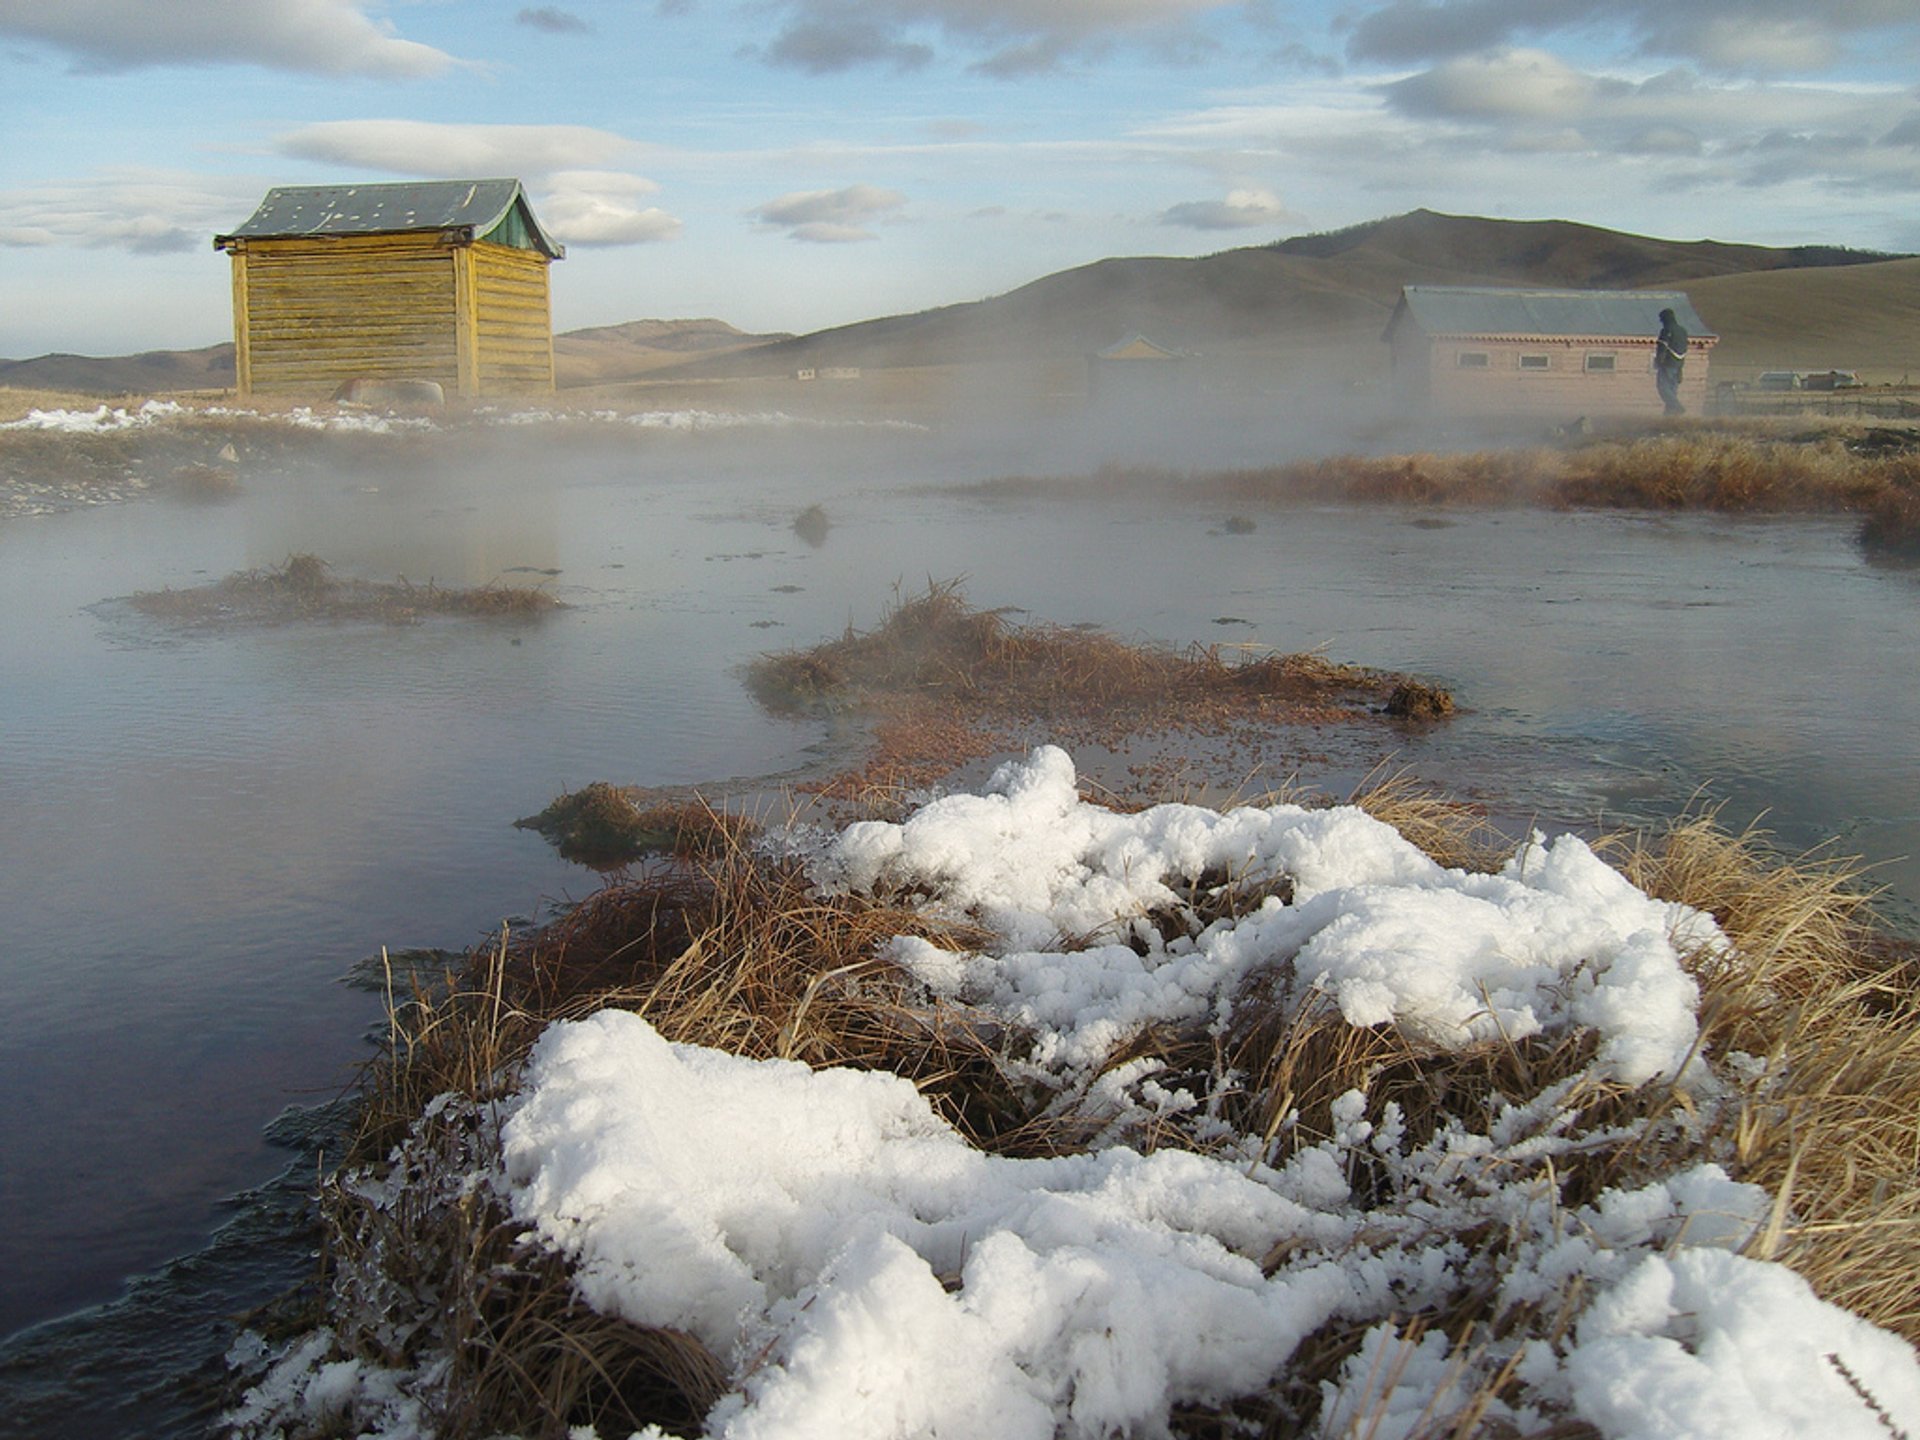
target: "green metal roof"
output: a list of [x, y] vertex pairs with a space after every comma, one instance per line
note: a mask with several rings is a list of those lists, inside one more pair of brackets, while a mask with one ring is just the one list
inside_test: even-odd
[[270, 190], [252, 216], [235, 231], [214, 237], [216, 249], [234, 240], [464, 230], [470, 238], [539, 251], [554, 259], [565, 257], [565, 249], [539, 226], [518, 179], [501, 178], [403, 183], [280, 187]]
[[1563, 290], [1478, 287], [1406, 286], [1385, 332], [1390, 340], [1398, 326], [1410, 320], [1428, 335], [1499, 337], [1653, 338], [1660, 329], [1660, 311], [1669, 307], [1693, 338], [1717, 339], [1682, 291], [1623, 291]]

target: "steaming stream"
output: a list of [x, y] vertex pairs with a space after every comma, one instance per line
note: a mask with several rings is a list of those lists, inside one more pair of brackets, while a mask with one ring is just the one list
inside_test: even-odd
[[[778, 462], [700, 436], [677, 438], [646, 472], [604, 450], [564, 462], [532, 443], [513, 449], [500, 476], [402, 471], [257, 481], [232, 505], [132, 504], [0, 524], [0, 913], [7, 917], [0, 1022], [0, 1336], [111, 1300], [134, 1278], [203, 1248], [234, 1193], [268, 1183], [290, 1159], [264, 1132], [279, 1113], [322, 1105], [349, 1079], [379, 1005], [339, 977], [382, 945], [468, 947], [506, 922], [518, 928], [598, 883], [510, 822], [595, 779], [666, 786], [785, 774], [820, 759], [823, 731], [757, 711], [738, 680], [747, 658], [876, 623], [893, 590], [964, 575], [970, 602], [1172, 645], [1245, 641], [1411, 671], [1450, 685], [1472, 713], [1427, 734], [1372, 733], [1300, 768], [1300, 779], [1340, 794], [1379, 757], [1549, 827], [1667, 817], [1703, 788], [1735, 826], [1760, 814], [1789, 851], [1826, 841], [1869, 857], [1908, 929], [1919, 897], [1920, 770], [1912, 740], [1913, 677], [1920, 672], [1920, 575], [1865, 567], [1843, 522], [1502, 513], [1422, 517], [1390, 510], [1257, 511], [1253, 534], [1225, 534], [1222, 515], [1136, 500], [1094, 508], [915, 488], [928, 475], [902, 437], [792, 451]], [[57, 1413], [68, 1435], [196, 1432], [171, 1377], [219, 1350], [218, 1315], [261, 1300], [300, 1266], [263, 1222], [312, 1169], [299, 1159], [294, 1182], [245, 1207], [215, 1251], [137, 1287], [136, 1301], [20, 1338], [0, 1352], [0, 1428]], [[463, 621], [180, 633], [103, 602], [141, 590], [197, 585], [304, 550], [368, 580], [545, 583], [573, 608], [532, 623]], [[818, 502], [834, 525], [817, 549], [793, 534], [793, 517]], [[174, 1396], [169, 1408], [115, 1409], [143, 1384]]]

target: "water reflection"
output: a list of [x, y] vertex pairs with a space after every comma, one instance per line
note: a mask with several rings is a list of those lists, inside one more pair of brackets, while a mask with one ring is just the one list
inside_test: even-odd
[[[1789, 849], [1834, 839], [1873, 858], [1907, 918], [1919, 893], [1920, 785], [1908, 716], [1920, 654], [1920, 591], [1911, 575], [1862, 566], [1844, 524], [1501, 513], [1432, 518], [1334, 509], [1263, 513], [1250, 533], [1174, 504], [992, 501], [922, 487], [928, 471], [897, 436], [875, 454], [826, 443], [784, 455], [680, 448], [645, 466], [617, 447], [564, 457], [526, 441], [491, 464], [412, 450], [400, 466], [254, 481], [236, 504], [190, 509], [143, 503], [0, 528], [0, 709], [0, 910], [9, 920], [0, 1017], [0, 1211], [0, 1333], [114, 1296], [124, 1279], [203, 1243], [223, 1197], [280, 1169], [261, 1127], [286, 1105], [334, 1094], [359, 1058], [375, 1005], [336, 980], [380, 944], [466, 946], [508, 919], [518, 925], [595, 883], [510, 822], [593, 780], [675, 786], [781, 773], [807, 764], [823, 733], [755, 710], [737, 672], [755, 653], [874, 623], [893, 589], [963, 575], [971, 602], [1177, 646], [1219, 638], [1215, 618], [1236, 617], [1230, 638], [1416, 672], [1452, 686], [1471, 713], [1431, 731], [1311, 741], [1292, 768], [1335, 794], [1383, 759], [1495, 803], [1505, 818], [1554, 826], [1669, 816], [1703, 790], [1738, 825], [1761, 813]], [[457, 622], [176, 634], [98, 603], [136, 590], [195, 585], [302, 551], [360, 578], [546, 584], [572, 608], [527, 627]], [[816, 505], [831, 525], [810, 539], [794, 523]]]

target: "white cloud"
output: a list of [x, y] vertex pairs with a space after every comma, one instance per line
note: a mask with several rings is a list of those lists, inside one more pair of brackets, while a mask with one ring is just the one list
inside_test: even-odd
[[1187, 202], [1170, 207], [1159, 216], [1160, 223], [1202, 230], [1222, 230], [1278, 226], [1298, 218], [1288, 211], [1278, 196], [1268, 190], [1257, 188], [1243, 188], [1230, 191], [1223, 200]]
[[512, 176], [524, 179], [572, 169], [602, 167], [632, 156], [642, 148], [635, 142], [612, 132], [583, 126], [547, 125], [470, 125], [390, 119], [321, 122], [280, 135], [274, 149], [284, 155], [342, 166], [378, 170], [424, 178]]
[[1194, 40], [1191, 22], [1209, 13], [1237, 8], [1242, 0], [1071, 0], [1067, 3], [1035, 3], [1031, 0], [779, 0], [780, 27], [773, 41], [758, 52], [770, 63], [820, 74], [875, 64], [903, 70], [924, 65], [935, 57], [931, 39], [940, 38], [978, 56], [973, 68], [996, 77], [1013, 77], [1055, 70], [1068, 60], [1098, 53], [1122, 40], [1182, 53]]
[[1648, 155], [1699, 155], [1705, 147], [1698, 133], [1684, 126], [1669, 124], [1655, 124], [1637, 132], [1628, 138], [1625, 148], [1628, 153]]
[[1813, 208], [1819, 196], [1920, 194], [1920, 121], [1906, 89], [1884, 86], [1738, 81], [1711, 78], [1685, 66], [1638, 78], [1582, 70], [1541, 51], [1508, 50], [1447, 61], [1426, 71], [1373, 83], [1289, 86], [1269, 104], [1254, 99], [1169, 115], [1136, 132], [1153, 146], [1183, 148], [1191, 163], [1216, 165], [1217, 174], [1286, 173], [1292, 204], [1314, 213], [1317, 195], [1377, 195], [1376, 215], [1410, 204], [1483, 213], [1537, 214], [1575, 209], [1603, 224], [1622, 220], [1620, 206], [1658, 194], [1664, 216], [1659, 234], [1681, 232], [1706, 224], [1700, 204], [1677, 212], [1669, 195], [1780, 187], [1781, 202]]
[[592, 33], [593, 26], [577, 14], [552, 6], [543, 6], [535, 8], [523, 8], [515, 16], [516, 23], [551, 34]]
[[1554, 35], [1624, 35], [1629, 47], [1643, 55], [1679, 57], [1725, 73], [1816, 73], [1834, 64], [1851, 46], [1913, 54], [1920, 49], [1920, 18], [1908, 0], [1687, 0], [1393, 0], [1376, 5], [1352, 24], [1348, 50], [1353, 59], [1401, 63], [1448, 59]]
[[369, 17], [365, 0], [129, 0], [0, 0], [0, 33], [45, 43], [72, 56], [80, 68], [117, 71], [160, 65], [248, 64], [306, 73], [408, 78], [438, 74], [457, 62], [433, 47], [400, 38], [389, 24]]
[[1488, 120], [1508, 118], [1558, 120], [1586, 112], [1592, 105], [1598, 83], [1552, 55], [1538, 50], [1513, 49], [1451, 60], [1387, 87], [1393, 105], [1405, 113], [1422, 116]]
[[259, 199], [207, 188], [204, 178], [169, 172], [131, 169], [104, 173], [99, 176], [0, 192], [0, 247], [21, 248], [116, 249], [139, 255], [198, 250], [209, 246], [213, 234], [244, 219]]
[[907, 198], [896, 191], [863, 183], [837, 190], [790, 192], [758, 206], [751, 214], [763, 228], [784, 229], [792, 239], [817, 243], [844, 243], [877, 239], [868, 226], [904, 207]]
[[649, 179], [624, 172], [583, 171], [560, 171], [551, 176], [535, 206], [543, 225], [569, 246], [605, 246], [660, 242], [677, 238], [683, 228], [680, 219], [657, 207], [636, 205], [636, 198], [655, 193], [660, 187]]

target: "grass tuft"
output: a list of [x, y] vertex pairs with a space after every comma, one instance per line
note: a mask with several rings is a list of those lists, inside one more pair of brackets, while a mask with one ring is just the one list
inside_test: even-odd
[[596, 781], [578, 791], [564, 793], [538, 814], [515, 822], [517, 827], [535, 830], [547, 838], [564, 858], [598, 866], [625, 865], [649, 853], [665, 851], [680, 856], [710, 855], [750, 839], [760, 828], [751, 818], [712, 807], [701, 797], [643, 803], [641, 792]]
[[1008, 748], [1013, 736], [1038, 732], [1068, 746], [1113, 746], [1144, 732], [1200, 734], [1211, 737], [1272, 736], [1279, 727], [1360, 720], [1383, 712], [1391, 692], [1406, 676], [1333, 662], [1311, 653], [1275, 654], [1250, 646], [1196, 645], [1177, 653], [1070, 626], [1015, 624], [1002, 613], [972, 609], [956, 581], [930, 583], [925, 593], [895, 603], [878, 627], [808, 649], [763, 655], [748, 670], [748, 684], [755, 697], [774, 712], [854, 715], [871, 723], [876, 744], [860, 770], [808, 787], [879, 808], [883, 799], [940, 780], [966, 761]]
[[535, 617], [565, 606], [543, 589], [490, 584], [477, 587], [416, 586], [404, 579], [387, 584], [336, 578], [328, 564], [314, 554], [292, 554], [282, 565], [237, 572], [214, 584], [186, 589], [135, 593], [130, 602], [138, 612], [171, 623], [199, 627], [280, 625], [316, 621], [378, 621], [408, 625], [430, 615], [453, 615], [477, 618]]

